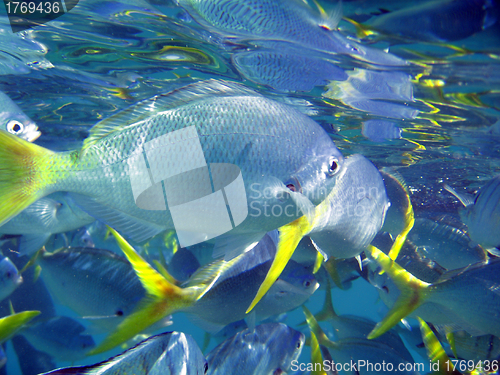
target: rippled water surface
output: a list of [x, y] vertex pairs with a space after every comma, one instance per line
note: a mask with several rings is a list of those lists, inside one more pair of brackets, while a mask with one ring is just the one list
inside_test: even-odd
[[[374, 163], [377, 168], [391, 167], [402, 175], [409, 189], [416, 216], [436, 219], [446, 214], [459, 223], [458, 210], [462, 204], [442, 187], [444, 182], [462, 193], [474, 193], [500, 171], [500, 25], [491, 21], [483, 31], [472, 32], [471, 20], [461, 12], [452, 16], [461, 21], [466, 35], [458, 40], [432, 40], [426, 33], [426, 24], [422, 26], [419, 40], [398, 34], [397, 30], [363, 37], [347, 19], [366, 24], [372, 19], [410, 5], [409, 1], [343, 1], [343, 16], [338, 32], [367, 47], [385, 51], [406, 61], [404, 66], [391, 66], [321, 51], [308, 54], [284, 40], [237, 38], [215, 33], [198, 23], [182, 8], [170, 1], [109, 1], [81, 0], [70, 12], [55, 20], [18, 33], [12, 33], [5, 14], [0, 20], [0, 87], [38, 126], [42, 134], [35, 143], [54, 150], [78, 149], [95, 123], [139, 101], [202, 79], [215, 78], [240, 82], [271, 98], [287, 98], [294, 103], [304, 100], [309, 102], [309, 113], [329, 134], [344, 156], [360, 153]], [[347, 291], [333, 290], [334, 303], [339, 312], [360, 315], [379, 321], [386, 311], [373, 288], [360, 279]], [[258, 67], [267, 64], [269, 53], [276, 51], [287, 54], [275, 69], [284, 72], [279, 81], [260, 82]], [[201, 347], [204, 333], [178, 313], [171, 328], [193, 334]], [[325, 291], [319, 289], [307, 304], [314, 313], [320, 309]], [[300, 309], [289, 314], [286, 322], [295, 327], [304, 318]], [[14, 350], [8, 347], [8, 374], [17, 373]], [[106, 355], [82, 360], [77, 364], [89, 364], [105, 359]], [[297, 71], [287, 71], [292, 60], [305, 65]], [[319, 68], [304, 79], [306, 67], [313, 64]], [[305, 350], [301, 358], [308, 363], [309, 352]], [[307, 80], [309, 87], [293, 86]], [[325, 10], [333, 6], [325, 2]], [[70, 362], [57, 363], [68, 367]]]

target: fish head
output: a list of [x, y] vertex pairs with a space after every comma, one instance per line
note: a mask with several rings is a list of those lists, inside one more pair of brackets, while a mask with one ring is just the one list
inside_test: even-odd
[[328, 255], [338, 258], [351, 258], [362, 252], [379, 231], [384, 223], [385, 215], [390, 205], [382, 178], [376, 167], [367, 159], [359, 154], [348, 157], [343, 166], [344, 170], [340, 174], [336, 185], [323, 204], [325, 208], [322, 215], [317, 217], [317, 223], [309, 235], [316, 245]]
[[0, 284], [2, 287], [4, 293], [7, 289], [11, 292], [17, 288], [21, 284], [23, 280], [16, 267], [9, 258], [5, 257], [0, 263]]
[[344, 159], [341, 153], [334, 144], [329, 137], [319, 137], [315, 145], [306, 151], [303, 159], [304, 161], [299, 169], [293, 174], [284, 183], [289, 190], [293, 192], [298, 192], [304, 196], [316, 206], [326, 199], [337, 183], [338, 177], [344, 169]]
[[41, 134], [36, 124], [4, 93], [0, 92], [0, 128], [10, 133], [18, 136], [30, 142], [35, 141]]
[[281, 323], [273, 323], [271, 324], [264, 324], [260, 326], [268, 326], [272, 328], [273, 334], [268, 341], [268, 347], [271, 354], [275, 359], [275, 368], [285, 372], [290, 371], [291, 363], [299, 357], [302, 351], [305, 341], [305, 335], [302, 333]]

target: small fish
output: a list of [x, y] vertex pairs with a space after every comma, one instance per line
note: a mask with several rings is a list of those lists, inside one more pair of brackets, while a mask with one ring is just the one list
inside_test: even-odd
[[5, 257], [0, 262], [0, 301], [6, 298], [22, 283], [23, 279], [21, 275], [16, 267], [9, 258]]
[[474, 245], [470, 238], [462, 231], [449, 225], [442, 224], [428, 219], [420, 218], [415, 220], [415, 224], [409, 236], [409, 240], [416, 246], [418, 251], [428, 258], [436, 262], [441, 266], [448, 270], [462, 268], [475, 263], [487, 261], [487, 256], [484, 250], [480, 246]]
[[462, 220], [467, 226], [467, 232], [470, 238], [481, 245], [487, 250], [492, 251], [495, 255], [499, 253], [495, 248], [500, 246], [500, 231], [497, 230], [500, 226], [500, 175], [494, 178], [484, 185], [476, 195], [473, 201], [467, 196], [458, 193], [447, 185], [444, 188], [457, 197], [465, 207], [458, 211]]
[[29, 206], [19, 214], [0, 227], [0, 234], [22, 235], [19, 241], [19, 249], [20, 255], [30, 255], [37, 251], [46, 244], [52, 234], [68, 232], [89, 224], [96, 220], [86, 213], [73, 203], [69, 196], [63, 193], [55, 193], [40, 199]]
[[400, 139], [401, 137], [402, 129], [397, 126], [391, 121], [379, 120], [367, 120], [362, 123], [362, 135], [366, 138], [374, 142], [382, 143], [388, 140]]
[[[131, 263], [147, 292], [147, 297], [128, 318], [90, 354], [95, 354], [108, 350], [132, 337], [160, 319], [177, 311], [183, 311], [190, 314], [192, 320], [206, 330], [214, 332], [219, 331], [226, 325], [246, 317], [245, 310], [258, 288], [271, 264], [276, 248], [275, 241], [271, 234], [266, 235], [253, 249], [229, 261], [219, 260], [200, 268], [188, 281], [179, 287], [168, 281], [139, 256], [136, 252], [116, 231], [112, 230], [119, 245]], [[304, 278], [304, 273], [298, 272], [300, 288], [280, 279], [275, 292], [279, 296], [283, 293], [296, 293], [298, 298], [290, 298], [301, 303], [319, 286], [314, 279]], [[265, 318], [271, 313], [278, 314], [299, 306], [273, 302], [274, 297], [271, 293], [271, 309], [262, 308]], [[248, 319], [255, 323], [255, 312]], [[301, 270], [292, 263], [292, 270]], [[293, 273], [289, 276], [294, 278]]]
[[132, 348], [118, 355], [98, 364], [87, 366], [63, 368], [46, 373], [45, 375], [68, 375], [72, 374], [91, 375], [126, 375], [130, 374], [137, 375], [177, 375], [181, 374], [190, 375], [202, 375], [207, 373], [208, 366], [204, 356], [195, 341], [190, 335], [179, 332], [168, 332], [151, 337]]
[[59, 360], [73, 362], [85, 358], [87, 352], [95, 346], [95, 342], [91, 336], [86, 334], [82, 334], [86, 328], [75, 320], [64, 316], [59, 316], [44, 320], [38, 320], [20, 333], [31, 343], [35, 349], [46, 353]]
[[376, 338], [394, 326], [402, 319], [412, 312], [423, 319], [434, 324], [452, 326], [453, 330], [465, 330], [470, 334], [475, 336], [489, 334], [498, 336], [500, 332], [500, 321], [497, 314], [500, 304], [500, 296], [495, 292], [499, 283], [500, 267], [500, 259], [496, 258], [460, 269], [446, 272], [438, 281], [431, 283], [424, 282], [408, 272], [382, 252], [373, 246], [369, 246], [367, 251], [372, 258], [376, 260], [397, 286], [401, 294], [383, 320], [373, 329], [368, 338]]
[[[381, 342], [360, 338], [347, 338], [333, 342], [327, 337], [310, 311], [304, 305], [303, 308], [309, 328], [314, 334], [319, 344], [327, 347], [331, 356], [336, 363], [342, 364], [343, 373], [355, 375], [358, 374], [390, 374], [392, 369], [398, 369], [398, 372], [409, 374], [420, 374], [415, 370], [414, 361], [409, 362], [391, 347]], [[333, 362], [323, 364], [325, 372], [336, 368]], [[372, 365], [371, 370], [368, 362]]]
[[[294, 220], [322, 201], [335, 186], [336, 177], [342, 169], [343, 157], [323, 128], [298, 110], [266, 98], [242, 85], [227, 81], [210, 80], [198, 82], [139, 103], [95, 125], [81, 150], [56, 153], [24, 141], [0, 130], [0, 200], [5, 203], [0, 206], [0, 220], [2, 224], [40, 198], [56, 191], [67, 191], [78, 206], [97, 219], [117, 228], [137, 242], [142, 242], [165, 230], [175, 229], [181, 246], [187, 246], [213, 239], [220, 244], [214, 256], [225, 255], [229, 259], [256, 243], [268, 232]], [[232, 216], [229, 216], [222, 192], [227, 190], [226, 195]], [[168, 187], [165, 200], [162, 184]], [[210, 184], [210, 170], [216, 183]], [[147, 169], [146, 154], [150, 163]]]
[[281, 323], [267, 323], [255, 327], [254, 331], [247, 328], [221, 343], [207, 355], [208, 369], [207, 375], [228, 374], [272, 375], [288, 373], [293, 363], [299, 356], [305, 343], [305, 335]]
[[24, 139], [29, 142], [35, 141], [41, 134], [37, 126], [7, 95], [0, 91], [0, 128], [8, 132]]
[[64, 305], [70, 308], [82, 317], [90, 319], [97, 326], [107, 331], [112, 330], [132, 312], [137, 304], [145, 295], [144, 289], [129, 263], [124, 258], [106, 250], [90, 248], [68, 248], [52, 253], [44, 253], [36, 260], [42, 268], [41, 277], [50, 293]]
[[386, 34], [393, 35], [407, 39], [429, 42], [446, 42], [464, 39], [495, 24], [499, 16], [498, 6], [495, 1], [485, 0], [466, 0], [462, 1], [446, 0], [428, 1], [424, 3], [407, 7], [375, 17], [364, 25], [366, 28]]

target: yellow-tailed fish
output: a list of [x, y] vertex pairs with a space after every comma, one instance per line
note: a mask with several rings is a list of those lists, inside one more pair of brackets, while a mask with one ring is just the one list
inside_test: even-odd
[[[66, 191], [82, 210], [121, 231], [139, 243], [163, 231], [175, 229], [181, 246], [188, 246], [211, 239], [218, 244], [217, 255], [235, 256], [262, 238], [265, 233], [288, 223], [303, 215], [306, 210], [324, 200], [336, 184], [336, 176], [343, 166], [343, 157], [323, 128], [294, 107], [271, 100], [240, 84], [218, 80], [209, 80], [195, 83], [141, 102], [96, 124], [80, 150], [56, 153], [26, 141], [0, 130], [0, 199], [4, 202], [0, 208], [1, 225], [38, 199], [56, 191]], [[231, 217], [225, 204], [224, 195], [228, 200]], [[210, 173], [214, 181], [212, 187]]]
[[[342, 371], [347, 374], [373, 373], [373, 369], [370, 372], [368, 363], [372, 363], [372, 369], [377, 363], [379, 367], [384, 363], [388, 366], [392, 366], [393, 369], [398, 368], [400, 372], [408, 374], [419, 374], [414, 366], [405, 366], [414, 363], [409, 361], [404, 358], [394, 349], [384, 343], [355, 337], [345, 338], [334, 342], [329, 339], [323, 331], [310, 311], [304, 306], [302, 306], [311, 332], [313, 332], [317, 339], [319, 344], [328, 348], [333, 360], [332, 362], [323, 361], [323, 371], [335, 370]], [[389, 367], [381, 368], [381, 373], [390, 373]], [[335, 368], [336, 364], [340, 365], [340, 368]]]
[[[270, 235], [266, 235], [254, 248], [229, 261], [219, 260], [202, 267], [185, 283], [179, 287], [171, 283], [142, 259], [128, 243], [117, 233], [113, 231], [120, 247], [126, 255], [147, 291], [147, 295], [132, 314], [107, 338], [92, 353], [105, 351], [127, 340], [164, 317], [177, 311], [183, 311], [189, 314], [196, 323], [209, 331], [216, 332], [220, 330], [226, 325], [245, 318], [245, 310], [269, 269], [276, 250], [275, 242]], [[255, 315], [265, 317], [285, 312], [302, 304], [318, 286], [314, 276], [291, 263], [288, 278], [279, 278], [270, 290], [276, 289], [276, 296], [269, 296], [270, 300], [264, 298], [260, 304], [267, 304], [261, 308], [257, 306], [256, 311], [248, 319], [255, 322]], [[231, 308], [223, 308], [228, 300], [231, 304]], [[282, 295], [286, 296], [285, 301], [274, 297]]]
[[386, 316], [374, 329], [370, 334], [369, 338], [378, 337], [396, 324], [403, 318], [414, 311], [419, 316], [426, 321], [434, 324], [449, 325], [456, 330], [462, 329], [473, 335], [500, 334], [500, 321], [497, 317], [497, 313], [500, 303], [500, 296], [496, 293], [499, 277], [500, 260], [496, 258], [485, 262], [481, 262], [459, 269], [446, 272], [436, 281], [432, 283], [427, 283], [420, 280], [401, 267], [382, 252], [370, 245], [366, 253], [376, 260], [397, 286], [400, 291], [400, 295]]
[[389, 206], [383, 182], [379, 172], [372, 163], [361, 155], [357, 154], [345, 159], [343, 171], [339, 174], [336, 186], [324, 201], [315, 208], [313, 220], [302, 217], [279, 229], [280, 236], [276, 256], [269, 272], [247, 312], [251, 311], [255, 305], [279, 276], [303, 236], [308, 234], [317, 250], [321, 252], [326, 261], [329, 257], [342, 258], [350, 258], [359, 255], [372, 240], [383, 225], [385, 213]]
[[418, 318], [419, 323], [423, 341], [427, 351], [428, 356], [432, 363], [437, 364], [438, 368], [439, 368], [438, 373], [444, 375], [449, 375], [453, 374], [457, 375], [461, 373], [455, 369], [455, 365], [450, 360], [438, 339], [425, 321], [420, 318]]

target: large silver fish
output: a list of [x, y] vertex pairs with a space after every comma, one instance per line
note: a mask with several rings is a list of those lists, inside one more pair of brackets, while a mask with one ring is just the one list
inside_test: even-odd
[[69, 191], [75, 202], [91, 215], [127, 234], [136, 241], [143, 241], [164, 230], [175, 229], [181, 245], [187, 246], [218, 237], [220, 254], [231, 250], [236, 254], [257, 241], [267, 232], [298, 218], [314, 204], [319, 204], [332, 190], [343, 163], [342, 155], [321, 126], [293, 107], [268, 99], [241, 85], [225, 81], [210, 80], [199, 82], [140, 103], [97, 124], [81, 150], [70, 152], [54, 153], [0, 131], [0, 199], [8, 204], [0, 206], [0, 223], [4, 222], [41, 197], [56, 191]]

